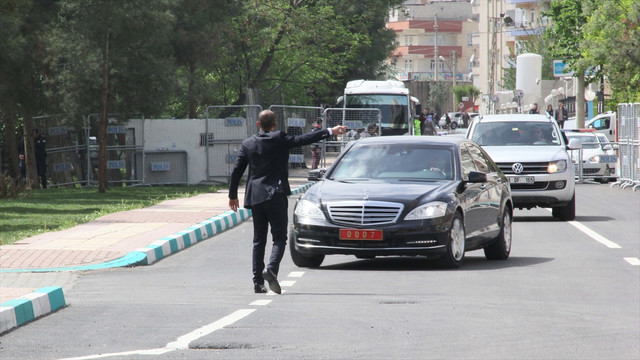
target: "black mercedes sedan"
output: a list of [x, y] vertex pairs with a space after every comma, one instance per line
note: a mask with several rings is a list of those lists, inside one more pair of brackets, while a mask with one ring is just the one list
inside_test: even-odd
[[388, 136], [364, 138], [350, 143], [318, 182], [309, 188], [296, 204], [290, 238], [290, 250], [293, 261], [298, 267], [319, 267], [327, 254], [343, 254], [354, 255], [358, 258], [373, 258], [377, 256], [424, 256], [438, 260], [446, 268], [457, 268], [463, 263], [465, 252], [482, 248], [487, 259], [507, 259], [510, 253], [512, 238], [512, 202], [509, 182], [486, 152], [473, 141], [459, 137], [437, 136]]

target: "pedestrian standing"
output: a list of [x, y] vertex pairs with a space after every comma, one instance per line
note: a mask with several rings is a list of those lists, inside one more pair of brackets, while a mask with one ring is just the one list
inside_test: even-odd
[[[312, 169], [317, 169], [320, 163], [321, 159], [321, 145], [317, 143], [311, 145], [312, 159]], [[323, 121], [321, 117], [318, 117], [312, 127], [312, 132], [322, 130], [322, 123]]]
[[548, 104], [547, 107], [546, 113], [550, 116], [552, 117], [554, 116], [554, 112], [552, 104]]
[[532, 108], [529, 110], [529, 114], [539, 114], [538, 105], [537, 103], [534, 103]]
[[36, 161], [38, 178], [40, 179], [40, 182], [43, 189], [47, 189], [47, 180], [46, 176], [47, 170], [47, 159], [46, 146], [47, 140], [45, 136], [39, 133], [38, 129], [33, 129], [34, 141], [34, 149]]
[[[263, 110], [258, 117], [259, 133], [243, 140], [231, 177], [229, 188], [229, 206], [234, 212], [239, 208], [238, 187], [242, 176], [248, 166], [248, 172], [244, 200], [244, 207], [252, 210], [253, 226], [253, 240], [252, 261], [254, 292], [265, 293], [264, 280], [268, 282], [271, 290], [276, 293], [282, 293], [277, 279], [280, 263], [286, 249], [288, 216], [288, 196], [291, 192], [288, 180], [288, 168], [289, 150], [294, 147], [298, 147], [316, 142], [334, 135], [344, 134], [346, 130], [345, 125], [294, 136], [281, 131], [276, 131], [276, 116], [271, 110]], [[269, 225], [271, 229], [273, 246], [269, 261], [265, 269], [264, 257]]]
[[558, 107], [555, 111], [554, 117], [556, 121], [561, 129], [564, 127], [564, 123], [568, 120], [568, 115], [567, 111], [564, 107], [563, 103], [559, 101]]
[[422, 135], [436, 135], [437, 131], [435, 126], [434, 119], [433, 115], [427, 111], [426, 114], [426, 118], [424, 122], [422, 131]]

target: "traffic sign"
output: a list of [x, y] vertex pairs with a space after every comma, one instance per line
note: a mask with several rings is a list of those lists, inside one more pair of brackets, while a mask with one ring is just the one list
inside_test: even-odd
[[462, 109], [464, 107], [464, 103], [462, 102], [461, 101], [458, 105], [459, 109]]

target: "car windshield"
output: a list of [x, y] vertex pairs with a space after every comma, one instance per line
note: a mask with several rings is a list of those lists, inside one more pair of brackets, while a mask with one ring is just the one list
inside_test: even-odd
[[524, 145], [547, 146], [552, 145], [556, 146], [562, 144], [555, 127], [550, 123], [542, 122], [520, 121], [505, 121], [503, 122], [494, 122], [478, 123], [473, 131], [471, 139], [482, 146], [505, 146]]
[[596, 149], [600, 147], [600, 145], [595, 135], [591, 134], [567, 134], [568, 139], [577, 139], [581, 140], [583, 149]]
[[372, 180], [395, 181], [426, 181], [449, 180], [453, 179], [453, 160], [452, 149], [434, 146], [398, 144], [369, 144], [363, 145], [359, 144], [352, 147], [340, 160], [329, 175], [330, 179], [338, 181], [367, 181]]

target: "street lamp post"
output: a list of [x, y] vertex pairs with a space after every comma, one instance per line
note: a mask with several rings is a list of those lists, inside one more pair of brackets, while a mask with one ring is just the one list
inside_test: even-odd
[[452, 111], [455, 112], [456, 110], [456, 102], [455, 93], [453, 89], [456, 85], [456, 76], [455, 72], [457, 57], [456, 58], [456, 53], [455, 49], [452, 53], [452, 66], [450, 66], [443, 56], [439, 56], [439, 60], [443, 61], [448, 68], [452, 75], [452, 101], [453, 107]]

